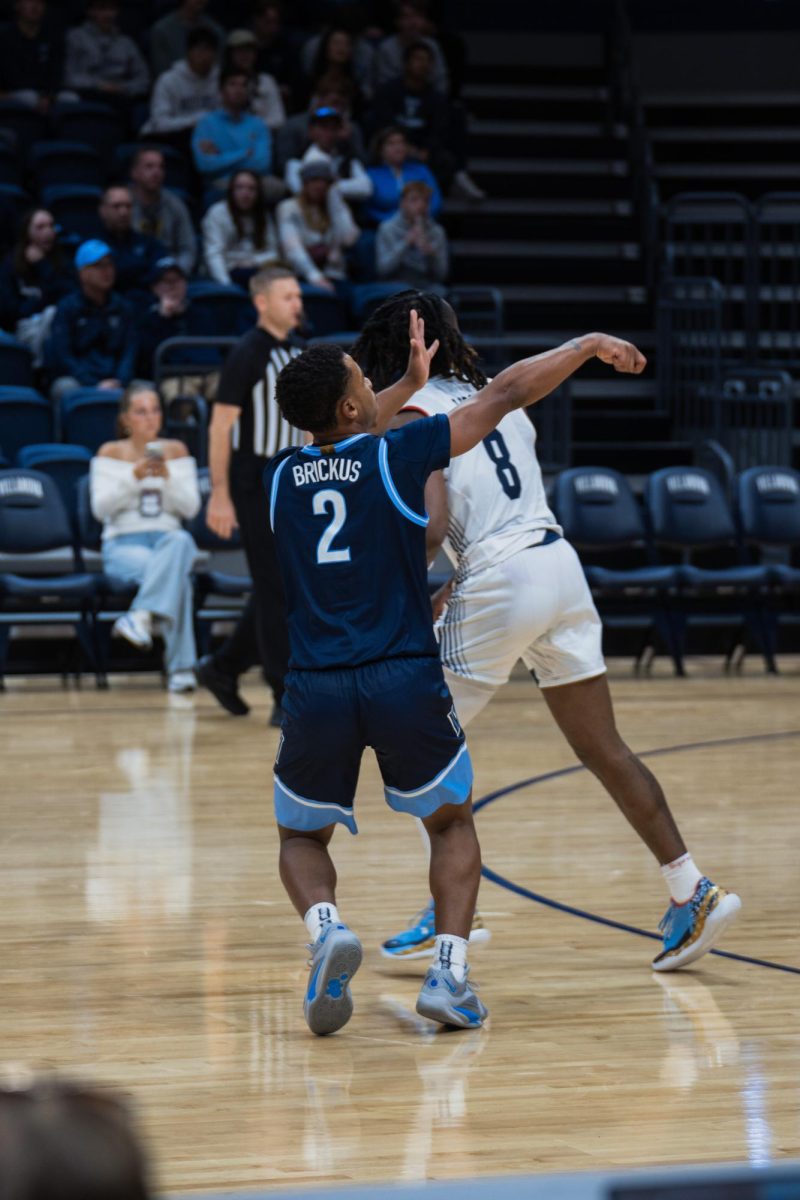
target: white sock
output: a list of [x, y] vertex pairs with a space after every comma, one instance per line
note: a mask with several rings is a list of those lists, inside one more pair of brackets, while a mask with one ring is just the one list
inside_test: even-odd
[[676, 860], [661, 867], [662, 874], [667, 884], [671, 898], [675, 903], [682, 904], [689, 900], [693, 895], [699, 882], [703, 876], [695, 864], [691, 855], [687, 852]]
[[303, 918], [313, 945], [317, 941], [326, 925], [338, 923], [340, 919], [336, 905], [331, 902], [321, 902], [311, 906]]
[[458, 982], [463, 981], [466, 975], [468, 940], [454, 935], [444, 934], [438, 934], [436, 938], [433, 956], [433, 967], [450, 970]]

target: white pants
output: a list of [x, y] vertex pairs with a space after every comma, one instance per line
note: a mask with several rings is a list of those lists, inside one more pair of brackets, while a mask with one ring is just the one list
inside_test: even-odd
[[602, 651], [602, 627], [577, 554], [568, 542], [562, 539], [522, 551], [503, 562], [470, 576], [456, 589], [437, 628], [444, 671], [461, 724], [465, 726], [487, 705], [496, 690], [506, 682], [520, 657], [541, 687], [558, 687], [605, 673]]

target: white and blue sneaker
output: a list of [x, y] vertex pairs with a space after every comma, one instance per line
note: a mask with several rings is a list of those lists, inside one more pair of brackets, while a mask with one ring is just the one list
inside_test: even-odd
[[[434, 903], [431, 898], [427, 904], [412, 920], [408, 928], [382, 943], [380, 950], [382, 956], [391, 959], [413, 960], [429, 957], [434, 948], [436, 936]], [[469, 938], [470, 946], [488, 942], [492, 932], [484, 927], [480, 914], [476, 910]]]
[[417, 1000], [416, 1011], [421, 1015], [444, 1025], [462, 1028], [479, 1028], [488, 1015], [488, 1011], [468, 982], [469, 967], [463, 981], [458, 982], [450, 969], [431, 967], [427, 972]]
[[362, 959], [362, 948], [359, 939], [346, 925], [328, 923], [311, 949], [310, 967], [311, 974], [304, 1002], [304, 1013], [308, 1026], [314, 1034], [322, 1036], [336, 1032], [348, 1022], [352, 1014], [353, 1004], [349, 983], [360, 966]]
[[715, 885], [705, 876], [698, 883], [693, 896], [681, 905], [673, 901], [658, 926], [663, 935], [663, 949], [651, 963], [653, 971], [672, 971], [689, 964], [710, 950], [725, 930], [737, 916], [741, 907], [741, 901], [737, 895]]

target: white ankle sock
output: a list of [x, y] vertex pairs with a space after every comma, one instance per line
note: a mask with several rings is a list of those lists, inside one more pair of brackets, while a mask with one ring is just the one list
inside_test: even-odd
[[320, 902], [310, 907], [304, 916], [304, 920], [312, 943], [316, 942], [320, 936], [325, 925], [338, 923], [340, 919], [336, 905], [331, 902]]
[[691, 898], [695, 891], [698, 883], [703, 876], [696, 866], [691, 855], [687, 852], [676, 860], [661, 867], [662, 874], [667, 884], [671, 898], [675, 903], [683, 904]]
[[438, 934], [436, 938], [433, 956], [433, 967], [450, 970], [458, 982], [463, 981], [466, 975], [468, 940], [454, 935], [444, 934]]

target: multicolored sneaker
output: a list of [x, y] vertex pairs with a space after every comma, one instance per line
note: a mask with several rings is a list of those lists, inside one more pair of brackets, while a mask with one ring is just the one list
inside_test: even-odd
[[663, 950], [652, 962], [652, 969], [656, 971], [673, 971], [694, 961], [710, 949], [737, 915], [741, 907], [739, 896], [715, 885], [704, 876], [698, 883], [693, 896], [687, 901], [681, 904], [672, 901], [658, 928], [663, 933]]
[[488, 1015], [488, 1011], [468, 983], [469, 967], [464, 981], [458, 982], [450, 969], [431, 967], [427, 972], [417, 1000], [416, 1011], [421, 1015], [444, 1025], [462, 1028], [476, 1028], [481, 1026]]
[[[429, 957], [434, 947], [436, 937], [434, 903], [432, 899], [414, 918], [407, 929], [382, 943], [380, 950], [382, 956], [392, 959], [414, 960]], [[469, 941], [471, 945], [486, 943], [491, 939], [491, 931], [484, 927], [480, 914], [476, 910], [473, 920]]]
[[349, 984], [362, 962], [362, 948], [359, 939], [345, 924], [328, 924], [310, 950], [311, 954], [310, 965], [311, 974], [304, 1002], [304, 1013], [308, 1026], [314, 1034], [322, 1036], [335, 1032], [346, 1024], [352, 1015], [353, 1003]]

